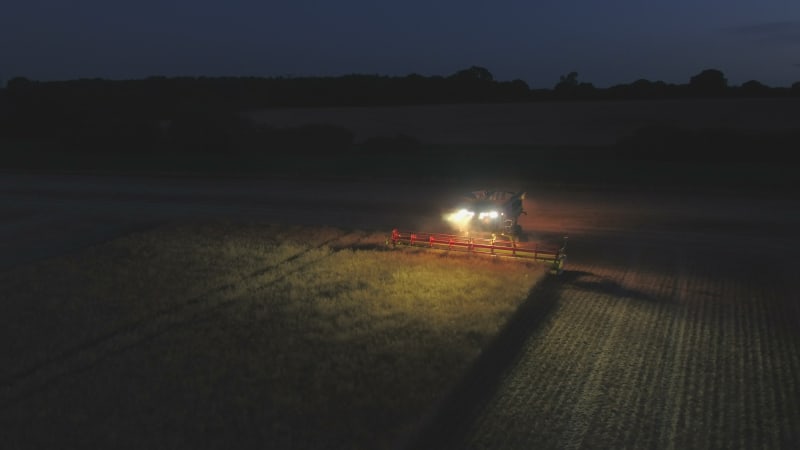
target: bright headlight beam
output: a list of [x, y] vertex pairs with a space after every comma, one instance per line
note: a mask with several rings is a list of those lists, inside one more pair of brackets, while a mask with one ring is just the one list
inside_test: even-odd
[[445, 215], [445, 219], [460, 231], [467, 231], [469, 228], [469, 224], [472, 219], [475, 215], [475, 213], [471, 211], [464, 209], [459, 210]]

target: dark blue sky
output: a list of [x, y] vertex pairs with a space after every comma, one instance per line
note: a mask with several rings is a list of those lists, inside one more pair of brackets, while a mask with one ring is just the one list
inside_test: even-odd
[[355, 73], [401, 76], [413, 73], [445, 76], [474, 65], [485, 67], [500, 81], [521, 79], [534, 88], [551, 88], [567, 72], [578, 71], [578, 79], [602, 88], [643, 78], [682, 84], [707, 67], [722, 70], [732, 86], [754, 79], [770, 86], [788, 86], [800, 79], [800, 0], [682, 0], [660, 1], [634, 0], [507, 0], [485, 1], [460, 0], [383, 2], [372, 0], [227, 0], [127, 1], [101, 0], [28, 0], [9, 3], [0, 9], [0, 83], [18, 75], [37, 80], [61, 80], [83, 78], [131, 79], [152, 76], [336, 76]]

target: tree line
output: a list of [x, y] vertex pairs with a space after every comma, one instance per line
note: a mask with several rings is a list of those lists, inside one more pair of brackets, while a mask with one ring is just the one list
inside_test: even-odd
[[[580, 80], [577, 71], [563, 74], [552, 89], [531, 89], [523, 80], [497, 81], [487, 68], [473, 66], [446, 77], [413, 74], [400, 77], [372, 75], [349, 75], [338, 77], [267, 77], [152, 77], [136, 80], [86, 79], [44, 82], [18, 77], [10, 80], [0, 92], [0, 143], [39, 142], [62, 154], [123, 154], [143, 156], [170, 153], [184, 156], [201, 154], [230, 157], [264, 154], [268, 149], [279, 149], [295, 159], [324, 150], [325, 154], [349, 154], [358, 159], [377, 151], [395, 150], [407, 152], [420, 148], [420, 142], [409, 136], [375, 137], [363, 143], [355, 143], [352, 131], [325, 124], [309, 124], [298, 127], [279, 128], [246, 120], [240, 113], [249, 110], [284, 107], [369, 106], [552, 101], [746, 97], [800, 97], [800, 81], [787, 88], [768, 87], [754, 80], [732, 87], [721, 71], [714, 69], [703, 70], [683, 84], [671, 84], [643, 79], [602, 89]], [[653, 141], [670, 142], [672, 147], [691, 148], [691, 142], [720, 142], [719, 135], [678, 133], [673, 130], [647, 130], [620, 144], [619, 152], [634, 156], [640, 147], [650, 148]], [[778, 137], [773, 147], [782, 149], [796, 145], [800, 137], [797, 131]], [[726, 143], [738, 144], [744, 141], [738, 135], [722, 134]], [[22, 157], [21, 146], [3, 153]]]
[[649, 99], [703, 97], [775, 97], [800, 96], [800, 80], [788, 88], [767, 86], [753, 79], [735, 87], [729, 84], [722, 71], [709, 68], [693, 76], [683, 85], [643, 79], [599, 89], [591, 83], [579, 80], [577, 71], [567, 73], [550, 89], [532, 89], [524, 80], [498, 81], [485, 67], [473, 66], [448, 76], [424, 76], [417, 74], [390, 76], [354, 74], [335, 77], [166, 77], [158, 76], [135, 80], [85, 79], [43, 82], [17, 77], [8, 82], [0, 97], [13, 108], [48, 106], [53, 107], [75, 106], [78, 100], [82, 109], [101, 105], [105, 108], [156, 108], [161, 111], [193, 109], [203, 105], [236, 110], [276, 107], [351, 106], [380, 106], [496, 102], [520, 102], [581, 99], [587, 100]]

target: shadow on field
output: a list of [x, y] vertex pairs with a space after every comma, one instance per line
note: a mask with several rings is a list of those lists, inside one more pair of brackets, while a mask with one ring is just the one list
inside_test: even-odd
[[626, 288], [618, 282], [587, 272], [572, 272], [573, 276], [571, 283], [572, 287], [597, 293], [622, 298], [647, 301], [656, 301], [657, 299], [639, 291]]
[[560, 275], [549, 275], [532, 288], [527, 298], [510, 319], [506, 326], [486, 348], [468, 372], [426, 421], [420, 425], [419, 434], [413, 437], [408, 448], [413, 449], [437, 449], [452, 448], [471, 426], [481, 408], [492, 398], [504, 375], [515, 363], [527, 342], [546, 321], [555, 307], [566, 284], [573, 284], [588, 273], [565, 271]]

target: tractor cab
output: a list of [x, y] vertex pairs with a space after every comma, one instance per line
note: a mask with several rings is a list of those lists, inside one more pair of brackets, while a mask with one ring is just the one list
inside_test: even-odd
[[451, 211], [445, 214], [445, 218], [452, 228], [459, 233], [471, 235], [476, 234], [490, 234], [511, 236], [518, 237], [521, 233], [521, 228], [518, 223], [519, 216], [526, 213], [523, 208], [523, 201], [525, 197], [525, 191], [480, 190], [471, 192], [463, 196], [456, 207]]

